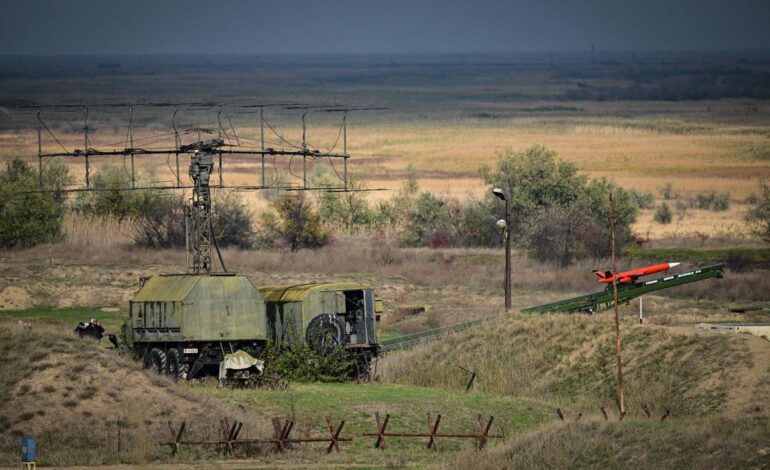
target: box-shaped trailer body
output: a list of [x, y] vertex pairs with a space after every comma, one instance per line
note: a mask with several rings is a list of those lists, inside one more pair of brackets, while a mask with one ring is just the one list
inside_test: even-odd
[[213, 275], [161, 275], [148, 278], [130, 303], [129, 320], [134, 343], [150, 342], [227, 341], [266, 340], [268, 336], [265, 318], [265, 306], [262, 295], [247, 277], [238, 275], [219, 274]]

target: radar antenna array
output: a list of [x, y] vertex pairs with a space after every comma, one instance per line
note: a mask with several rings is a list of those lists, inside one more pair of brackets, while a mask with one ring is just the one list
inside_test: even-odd
[[[278, 103], [270, 104], [250, 103], [238, 104], [215, 102], [149, 102], [145, 103], [117, 103], [87, 104], [75, 103], [22, 105], [17, 107], [35, 109], [38, 147], [39, 187], [38, 192], [76, 193], [104, 190], [92, 187], [91, 171], [93, 158], [123, 157], [130, 157], [130, 186], [118, 191], [192, 189], [192, 195], [186, 210], [186, 242], [188, 254], [187, 271], [193, 274], [209, 274], [214, 271], [211, 260], [212, 243], [218, 254], [222, 269], [227, 272], [212, 229], [211, 214], [211, 189], [230, 189], [243, 191], [273, 189], [288, 191], [301, 191], [314, 190], [331, 192], [376, 191], [381, 189], [351, 189], [348, 176], [347, 117], [350, 111], [382, 110], [386, 108], [352, 108], [340, 105], [305, 105], [293, 103]], [[174, 148], [156, 148], [134, 145], [140, 141], [134, 134], [134, 110], [141, 107], [174, 108], [171, 123]], [[129, 116], [124, 148], [106, 149], [92, 146], [89, 131], [89, 110], [100, 108], [127, 108]], [[47, 190], [43, 185], [44, 168], [53, 158], [83, 158], [85, 165], [85, 187]], [[330, 113], [342, 113], [339, 135], [332, 148], [325, 152], [310, 147], [306, 138], [307, 131], [306, 118], [309, 112]], [[137, 187], [135, 157], [174, 154], [176, 171], [168, 165], [175, 177], [175, 182], [147, 187]], [[82, 113], [83, 149], [68, 150], [43, 119], [41, 112], [45, 111]], [[223, 176], [224, 160], [229, 157], [259, 156], [261, 160], [261, 184], [225, 186]], [[259, 148], [248, 148], [242, 141], [253, 140], [237, 134], [229, 118], [230, 133], [222, 123], [222, 107], [244, 109], [239, 114], [259, 113], [260, 126]], [[283, 183], [277, 178], [268, 184], [265, 177], [265, 160], [267, 156], [277, 157], [302, 158], [303, 168], [301, 187]], [[303, 137], [299, 146], [283, 138], [265, 117], [266, 108], [278, 108], [300, 112]], [[180, 132], [177, 125], [177, 114], [180, 108], [209, 110], [216, 108], [219, 131], [198, 127]], [[313, 159], [328, 158], [342, 184], [311, 187], [308, 183], [308, 159]], [[181, 185], [179, 154], [189, 154], [191, 158], [188, 172], [193, 186]], [[266, 126], [289, 148], [266, 147], [265, 133]], [[62, 151], [43, 151], [43, 130], [53, 139]], [[197, 141], [183, 145], [181, 135], [197, 135]], [[343, 176], [339, 175], [333, 163], [334, 158], [343, 162]], [[341, 134], [343, 138], [343, 152], [334, 152]], [[215, 171], [215, 158], [218, 184], [212, 186], [211, 178]], [[203, 140], [203, 134], [219, 136], [213, 139]]]

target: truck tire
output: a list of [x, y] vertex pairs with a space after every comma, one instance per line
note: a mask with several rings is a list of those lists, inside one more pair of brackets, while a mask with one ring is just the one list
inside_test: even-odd
[[165, 374], [167, 370], [167, 359], [166, 355], [163, 351], [158, 348], [153, 348], [150, 352], [150, 366], [156, 373], [161, 374]]
[[181, 378], [181, 366], [182, 360], [179, 353], [177, 349], [170, 349], [166, 355], [167, 363], [167, 367], [166, 371], [170, 378], [172, 378], [175, 382]]
[[346, 334], [344, 322], [337, 315], [329, 314], [324, 314], [315, 317], [309, 323], [306, 329], [306, 338], [311, 348], [317, 352], [322, 353], [328, 352], [339, 346], [345, 344]]

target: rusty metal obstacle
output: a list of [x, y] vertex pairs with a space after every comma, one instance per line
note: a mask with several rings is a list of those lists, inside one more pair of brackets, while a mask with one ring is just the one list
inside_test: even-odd
[[[649, 419], [655, 419], [650, 409], [647, 404], [642, 404], [641, 409]], [[559, 420], [563, 422], [567, 421], [566, 415], [561, 408], [557, 408], [556, 413]], [[600, 406], [599, 409], [605, 421], [609, 421], [609, 414], [604, 406]], [[671, 409], [665, 409], [659, 420], [664, 422], [671, 414]], [[618, 414], [618, 420], [622, 421], [626, 415], [626, 410]], [[574, 419], [574, 422], [578, 421], [583, 415], [583, 413], [579, 413]]]
[[386, 437], [427, 438], [426, 447], [437, 451], [436, 438], [473, 438], [478, 440], [477, 446], [479, 450], [483, 449], [486, 445], [489, 439], [496, 438], [503, 438], [502, 434], [489, 434], [494, 421], [494, 417], [490, 416], [486, 423], [480, 414], [478, 417], [478, 431], [466, 433], [442, 433], [438, 431], [441, 420], [441, 414], [437, 415], [435, 422], [429, 414], [428, 417], [428, 432], [386, 431], [390, 420], [390, 414], [386, 414], [383, 420], [378, 412], [375, 416], [377, 432], [364, 432], [362, 436], [372, 437], [376, 437], [375, 448], [383, 449], [387, 448], [387, 444]]
[[[297, 437], [291, 436], [296, 424], [295, 420], [272, 417], [273, 437], [241, 438], [240, 434], [243, 428], [243, 422], [236, 420], [231, 421], [225, 417], [220, 419], [217, 439], [184, 439], [188, 426], [184, 420], [176, 429], [170, 420], [167, 424], [170, 440], [160, 441], [158, 445], [170, 447], [172, 456], [177, 454], [183, 446], [213, 446], [224, 455], [234, 455], [238, 446], [246, 444], [274, 446], [276, 452], [285, 452], [291, 449], [293, 444], [314, 443], [328, 443], [326, 453], [341, 452], [340, 442], [353, 442], [353, 437], [341, 435], [345, 422], [341, 421], [336, 426], [331, 417], [326, 415], [328, 435]], [[490, 439], [504, 438], [503, 434], [495, 434], [491, 433], [495, 418], [491, 416], [486, 420], [479, 414], [476, 429], [471, 432], [438, 432], [442, 417], [438, 414], [434, 420], [429, 413], [427, 419], [428, 428], [426, 432], [388, 431], [387, 427], [390, 421], [390, 414], [386, 414], [383, 420], [378, 412], [375, 416], [377, 432], [363, 432], [362, 435], [368, 437], [376, 437], [375, 447], [381, 449], [387, 448], [386, 437], [427, 438], [426, 448], [437, 450], [437, 438], [465, 438], [478, 440], [476, 446], [479, 450], [484, 449]]]
[[226, 418], [220, 419], [220, 427], [221, 437], [217, 439], [185, 440], [183, 436], [188, 424], [184, 420], [176, 431], [169, 420], [168, 425], [171, 440], [158, 442], [162, 446], [168, 446], [172, 448], [172, 455], [176, 454], [182, 446], [213, 445], [222, 453], [226, 455], [233, 455], [237, 445], [249, 444], [266, 445], [274, 445], [277, 452], [284, 452], [290, 448], [292, 444], [298, 444], [316, 442], [329, 442], [326, 452], [330, 453], [334, 450], [339, 453], [341, 449], [338, 443], [353, 441], [352, 437], [340, 436], [345, 423], [344, 419], [335, 427], [330, 416], [326, 416], [326, 420], [329, 436], [290, 437], [296, 423], [293, 419], [272, 418], [274, 433], [273, 438], [240, 439], [239, 435], [243, 426], [242, 422], [235, 420], [231, 422]]

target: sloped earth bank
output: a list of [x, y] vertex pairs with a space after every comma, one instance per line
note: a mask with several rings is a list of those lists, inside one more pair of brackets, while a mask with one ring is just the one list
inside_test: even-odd
[[700, 469], [767, 469], [770, 465], [770, 418], [731, 419], [715, 417], [682, 419], [663, 422], [636, 419], [605, 423], [600, 420], [586, 420], [578, 422], [556, 423], [542, 427], [503, 445], [492, 448], [486, 453], [462, 453], [449, 456], [440, 467], [448, 469], [467, 468], [482, 470], [576, 468], [625, 469], [685, 468]]
[[[55, 327], [35, 322], [29, 328], [17, 323], [3, 322], [0, 326], [0, 399], [0, 464], [8, 465], [17, 463], [21, 435], [35, 435], [39, 444], [40, 465], [72, 464], [98, 464], [106, 462], [145, 462], [154, 460], [160, 453], [158, 439], [168, 437], [167, 422], [189, 420], [212, 421], [208, 416], [224, 416], [224, 408], [214, 400], [199, 397], [163, 378], [143, 371], [138, 364], [90, 340], [79, 340]], [[190, 429], [188, 435], [205, 434], [209, 429]], [[238, 410], [228, 410], [228, 415], [246, 419]]]
[[236, 458], [254, 457], [236, 468], [335, 468], [353, 465], [357, 468], [415, 465], [423, 467], [433, 465], [447, 454], [474, 447], [474, 439], [440, 439], [441, 454], [425, 448], [425, 439], [392, 439], [386, 452], [373, 448], [374, 438], [361, 436], [364, 431], [375, 431], [374, 412], [392, 414], [390, 429], [424, 431], [427, 413], [442, 416], [442, 432], [469, 432], [476, 428], [478, 415], [495, 416], [493, 432], [511, 436], [530, 430], [547, 420], [550, 405], [529, 399], [377, 383], [292, 384], [285, 390], [242, 390], [218, 389], [213, 382], [176, 384], [141, 368], [138, 364], [93, 341], [76, 339], [69, 328], [34, 320], [28, 323], [0, 321], [0, 403], [0, 466], [18, 463], [20, 436], [33, 434], [38, 440], [39, 464], [49, 466], [131, 463], [154, 469], [158, 463], [190, 463], [222, 459], [214, 447], [183, 447], [175, 459], [157, 441], [169, 439], [168, 421], [177, 426], [184, 420], [188, 423], [184, 439], [218, 439], [220, 417], [234, 418], [244, 423], [241, 438], [272, 437], [271, 416], [296, 419], [293, 436], [327, 436], [325, 416], [331, 416], [335, 423], [346, 420], [342, 435], [353, 437], [353, 442], [342, 443], [343, 453], [326, 455], [326, 443], [306, 444], [280, 455], [272, 446], [236, 449]]
[[[531, 316], [515, 314], [451, 336], [441, 341], [387, 356], [379, 365], [384, 380], [400, 384], [453, 389], [462, 386], [467, 375], [457, 364], [478, 372], [478, 390], [487, 393], [545, 399], [571, 411], [596, 414], [601, 404], [610, 409], [616, 408], [616, 362], [613, 319], [611, 314]], [[751, 335], [721, 334], [655, 325], [638, 325], [629, 317], [623, 323], [623, 356], [626, 404], [631, 416], [644, 416], [642, 406], [646, 404], [657, 414], [669, 409], [673, 417], [712, 415], [743, 417], [770, 416], [770, 342]]]
[[[428, 345], [387, 357], [381, 370], [389, 381], [449, 388], [457, 387], [463, 378], [451, 366], [461, 363], [478, 371], [479, 388], [490, 393], [539, 396], [561, 406], [567, 414], [567, 422], [558, 421], [554, 412], [552, 422], [520, 435], [482, 454], [466, 452], [449, 455], [440, 463], [439, 468], [509, 469], [528, 468], [705, 468], [770, 468], [770, 342], [757, 336], [698, 330], [690, 326], [634, 325], [630, 320], [623, 323], [623, 356], [628, 416], [619, 423], [616, 408], [614, 333], [612, 315], [531, 317], [514, 315], [471, 331], [459, 333], [441, 344]], [[599, 413], [598, 406], [605, 405], [611, 416], [606, 422]], [[655, 416], [649, 420], [641, 409], [647, 403]], [[657, 417], [669, 409], [672, 414], [663, 422]], [[575, 421], [578, 412], [584, 412], [582, 419]]]

